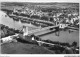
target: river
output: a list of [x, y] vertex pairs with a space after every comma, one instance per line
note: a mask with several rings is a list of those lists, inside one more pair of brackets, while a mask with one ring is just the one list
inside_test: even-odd
[[5, 12], [1, 11], [0, 12], [1, 16], [0, 17], [0, 24], [3, 24], [10, 27], [11, 28], [19, 29], [24, 25], [30, 27], [36, 27], [30, 24], [25, 23], [21, 23], [20, 19], [19, 21], [15, 21], [11, 18], [8, 16], [4, 16], [7, 14]]
[[[72, 44], [73, 41], [76, 41], [78, 43], [78, 46], [79, 46], [79, 31], [74, 31], [75, 32], [69, 33], [68, 31], [62, 31], [60, 32], [60, 36], [56, 36], [55, 33], [46, 34], [47, 35], [41, 36], [41, 38], [46, 40], [46, 39], [49, 39], [53, 41], [59, 41], [59, 42], [68, 42], [68, 43]], [[25, 24], [20, 22], [20, 21], [17, 22], [17, 21], [14, 21], [13, 19], [7, 16], [7, 17], [5, 17], [6, 14], [4, 12], [0, 11], [1, 16], [0, 16], [0, 24], [3, 24], [10, 27], [10, 28], [20, 29], [20, 27], [22, 27], [24, 25], [28, 26], [28, 27], [36, 27], [30, 24]], [[40, 32], [37, 34], [42, 33], [42, 32]], [[44, 32], [44, 31], [43, 32]]]

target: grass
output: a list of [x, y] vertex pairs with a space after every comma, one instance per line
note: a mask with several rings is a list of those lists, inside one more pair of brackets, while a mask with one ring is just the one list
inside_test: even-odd
[[54, 51], [51, 51], [45, 48], [46, 47], [39, 46], [32, 44], [22, 43], [18, 42], [16, 43], [9, 43], [1, 45], [1, 53], [4, 54], [54, 54]]

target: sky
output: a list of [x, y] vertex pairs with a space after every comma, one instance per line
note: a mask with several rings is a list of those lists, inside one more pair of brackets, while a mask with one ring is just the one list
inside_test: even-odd
[[80, 0], [0, 0], [0, 2], [42, 2], [40, 3], [44, 2], [42, 3], [49, 2], [73, 2], [80, 3]]

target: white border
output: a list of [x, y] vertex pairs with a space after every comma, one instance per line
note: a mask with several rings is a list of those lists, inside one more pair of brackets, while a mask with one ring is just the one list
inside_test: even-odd
[[37, 3], [42, 2], [40, 3], [44, 2], [42, 3], [49, 2], [74, 2], [79, 3], [80, 1], [80, 0], [0, 0], [0, 2], [39, 2]]

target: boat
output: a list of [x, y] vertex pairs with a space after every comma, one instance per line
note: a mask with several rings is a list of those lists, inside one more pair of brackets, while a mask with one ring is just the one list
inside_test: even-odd
[[23, 23], [27, 23], [30, 24], [30, 21], [26, 19], [27, 20], [21, 19], [22, 24]]

